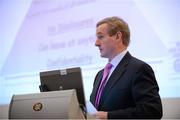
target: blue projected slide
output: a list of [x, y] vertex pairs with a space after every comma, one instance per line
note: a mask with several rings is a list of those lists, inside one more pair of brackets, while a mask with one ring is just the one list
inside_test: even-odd
[[39, 72], [47, 70], [63, 69], [73, 67], [82, 67], [83, 80], [86, 98], [88, 100], [91, 92], [94, 79], [97, 72], [102, 68], [103, 68], [107, 61], [105, 58], [101, 58], [98, 49], [94, 46], [96, 38], [95, 34], [97, 21], [108, 16], [118, 16], [124, 19], [129, 25], [131, 32], [131, 42], [128, 49], [132, 55], [145, 61], [153, 67], [160, 89], [160, 93], [161, 97], [180, 97], [180, 19], [179, 8], [180, 4], [180, 0], [159, 0], [157, 1], [149, 0], [70, 0], [0, 0], [0, 67], [0, 104], [5, 104], [9, 102], [13, 94], [35, 93], [40, 92], [38, 87], [40, 84]]

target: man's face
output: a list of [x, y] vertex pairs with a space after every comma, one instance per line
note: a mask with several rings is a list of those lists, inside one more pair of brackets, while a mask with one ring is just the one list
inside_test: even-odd
[[95, 46], [97, 46], [98, 47], [100, 51], [101, 57], [103, 57], [111, 59], [113, 58], [115, 53], [116, 53], [116, 42], [115, 37], [116, 37], [115, 35], [111, 36], [109, 36], [108, 31], [108, 26], [105, 22], [105, 24], [101, 24], [101, 25], [97, 27], [96, 31], [96, 35], [97, 39], [96, 38]]

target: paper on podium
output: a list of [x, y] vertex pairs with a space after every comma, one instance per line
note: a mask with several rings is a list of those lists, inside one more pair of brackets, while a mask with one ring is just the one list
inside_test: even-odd
[[92, 115], [96, 113], [97, 111], [93, 104], [89, 101], [86, 102], [87, 113], [90, 115]]

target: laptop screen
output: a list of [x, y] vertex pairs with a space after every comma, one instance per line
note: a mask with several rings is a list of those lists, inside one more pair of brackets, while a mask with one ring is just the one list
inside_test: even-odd
[[81, 71], [80, 67], [74, 67], [76, 68], [71, 68], [59, 70], [46, 71], [40, 72], [40, 83], [41, 81], [40, 90], [41, 92], [50, 91], [66, 90], [71, 89], [75, 89], [77, 93], [77, 95], [78, 101], [82, 109], [85, 111], [86, 109], [85, 97], [84, 92], [83, 84]]

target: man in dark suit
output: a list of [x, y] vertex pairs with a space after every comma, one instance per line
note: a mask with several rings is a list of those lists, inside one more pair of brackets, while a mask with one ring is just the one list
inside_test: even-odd
[[101, 56], [102, 57], [108, 58], [108, 62], [112, 65], [106, 77], [105, 81], [103, 76], [106, 70], [103, 69], [97, 73], [93, 86], [92, 92], [90, 96], [90, 100], [95, 107], [97, 108], [98, 112], [94, 114], [94, 116], [101, 119], [124, 118], [162, 118], [162, 105], [161, 100], [159, 94], [159, 88], [153, 71], [151, 67], [146, 63], [130, 55], [127, 49], [130, 41], [130, 31], [128, 25], [125, 21], [118, 17], [108, 17], [98, 22], [96, 28], [96, 33], [97, 39], [95, 45], [99, 48]]

